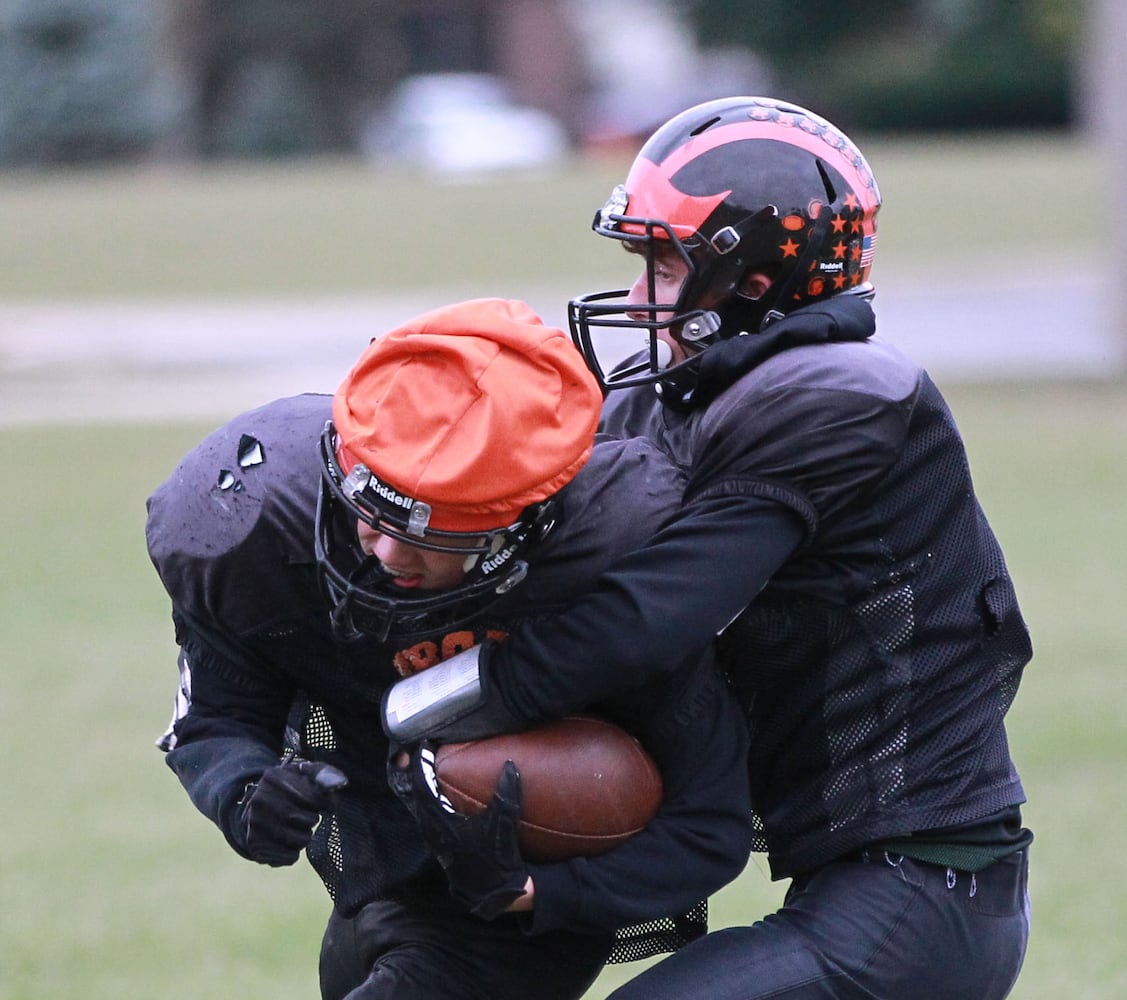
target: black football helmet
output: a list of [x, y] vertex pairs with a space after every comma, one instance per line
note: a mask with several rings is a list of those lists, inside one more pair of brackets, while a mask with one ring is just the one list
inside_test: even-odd
[[[856, 145], [831, 123], [803, 108], [763, 97], [734, 97], [707, 102], [682, 112], [657, 130], [639, 151], [626, 178], [595, 217], [593, 228], [597, 234], [636, 245], [646, 262], [648, 302], [628, 302], [629, 289], [595, 293], [570, 301], [569, 320], [572, 337], [605, 390], [663, 381], [681, 396], [694, 381], [701, 353], [718, 340], [756, 332], [799, 307], [842, 293], [872, 295], [869, 276], [876, 245], [876, 216], [882, 200], [871, 169]], [[676, 252], [689, 270], [675, 302], [655, 302], [654, 263], [659, 250]], [[767, 292], [755, 299], [740, 291], [746, 275], [762, 271], [772, 279]], [[689, 358], [667, 368], [670, 350], [657, 336], [663, 329], [687, 350]]]
[[[475, 616], [526, 577], [528, 566], [521, 556], [553, 527], [557, 495], [527, 507], [515, 523], [494, 529], [470, 533], [437, 530], [429, 526], [430, 505], [403, 494], [359, 462], [346, 473], [337, 458], [337, 436], [331, 420], [325, 425], [320, 444], [322, 478], [316, 511], [314, 547], [321, 587], [329, 603], [333, 633], [345, 640], [371, 639], [412, 641], [457, 627]], [[360, 548], [355, 527], [358, 520], [414, 546], [465, 556], [465, 577], [460, 585], [444, 591], [411, 592], [396, 588], [376, 557], [365, 555]]]

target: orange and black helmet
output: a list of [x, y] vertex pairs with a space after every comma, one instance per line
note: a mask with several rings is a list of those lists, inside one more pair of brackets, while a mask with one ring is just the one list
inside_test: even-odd
[[[718, 340], [759, 331], [773, 320], [806, 305], [840, 293], [872, 294], [869, 277], [876, 246], [876, 216], [882, 201], [873, 173], [858, 147], [832, 123], [801, 107], [762, 97], [735, 97], [706, 102], [681, 113], [659, 128], [641, 148], [626, 178], [595, 217], [593, 228], [600, 235], [635, 244], [647, 261], [649, 301], [626, 303], [627, 290], [597, 293], [573, 300], [568, 307], [572, 336], [605, 389], [658, 381], [675, 370], [662, 365], [664, 355], [656, 334], [663, 329], [685, 346], [691, 357], [681, 365], [693, 366], [701, 351]], [[662, 248], [676, 252], [689, 268], [676, 302], [655, 302], [654, 255]], [[744, 277], [758, 270], [773, 279], [770, 288], [756, 300], [740, 292]], [[632, 328], [635, 340], [624, 346], [607, 332]], [[638, 329], [648, 332], [649, 344], [637, 342]], [[641, 353], [614, 367], [632, 349]]]
[[[525, 578], [527, 551], [552, 525], [556, 497], [590, 457], [603, 397], [595, 380], [563, 330], [548, 327], [523, 301], [479, 298], [433, 310], [373, 341], [334, 394], [333, 415], [320, 440], [322, 481], [315, 544], [319, 569], [337, 633], [348, 638], [421, 635], [462, 622]], [[463, 555], [465, 572], [462, 584], [443, 592], [406, 592], [393, 586], [376, 559], [360, 552], [355, 528], [358, 520], [413, 546]]]

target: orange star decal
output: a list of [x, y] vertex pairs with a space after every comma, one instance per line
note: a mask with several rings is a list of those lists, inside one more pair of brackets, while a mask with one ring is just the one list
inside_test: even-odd
[[852, 192], [849, 192], [845, 195], [844, 202], [845, 207], [852, 210], [860, 207], [860, 203], [856, 197]]
[[833, 255], [835, 259], [844, 259], [846, 247], [844, 242], [839, 240], [833, 247]]
[[844, 274], [838, 273], [833, 279], [833, 286], [835, 290], [840, 290], [844, 288], [846, 279]]
[[791, 257], [797, 257], [801, 245], [788, 238], [786, 242], [780, 245], [784, 258]]
[[841, 214], [835, 214], [831, 224], [834, 233], [843, 233], [846, 223], [845, 219], [843, 218]]

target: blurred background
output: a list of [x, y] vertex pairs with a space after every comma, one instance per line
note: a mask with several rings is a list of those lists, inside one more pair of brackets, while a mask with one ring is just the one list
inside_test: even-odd
[[[1041, 0], [875, 0], [862, 6], [815, 0], [328, 0], [313, 4], [295, 0], [6, 0], [0, 5], [1, 163], [8, 165], [88, 164], [130, 160], [280, 157], [345, 152], [414, 159], [428, 167], [451, 170], [516, 163], [557, 157], [564, 148], [635, 147], [637, 140], [679, 109], [718, 94], [777, 92], [814, 107], [852, 133], [870, 131], [1065, 128], [1093, 118], [1096, 99], [1086, 57], [1101, 35], [1114, 30], [1114, 3]], [[440, 123], [460, 131], [460, 156], [441, 147]], [[519, 127], [527, 142], [486, 142]]]
[[[861, 142], [885, 191], [878, 272], [884, 321], [935, 370], [964, 377], [1036, 371], [1104, 377], [1121, 373], [1127, 353], [1127, 171], [1127, 13], [1116, 0], [878, 0], [862, 5], [813, 0], [164, 0], [0, 0], [0, 378], [58, 373], [65, 360], [117, 357], [140, 366], [149, 385], [170, 365], [226, 360], [240, 371], [240, 391], [288, 391], [321, 364], [317, 388], [331, 388], [357, 340], [451, 296], [503, 293], [527, 298], [558, 324], [569, 296], [605, 285], [611, 255], [584, 237], [588, 221], [647, 134], [672, 114], [703, 99], [739, 93], [764, 93], [796, 101], [830, 118]], [[80, 384], [50, 398], [8, 384], [0, 418], [20, 422], [71, 416], [87, 391]], [[160, 395], [171, 413], [195, 410], [211, 395], [237, 405], [230, 394], [183, 391]], [[151, 400], [114, 391], [100, 412], [111, 417]], [[981, 185], [946, 156], [961, 151], [991, 184]], [[267, 366], [254, 340], [268, 330], [278, 349]], [[479, 253], [485, 233], [502, 249]], [[287, 363], [290, 380], [265, 381]], [[450, 213], [478, 206], [473, 220]]]
[[[152, 746], [170, 712], [177, 674], [167, 603], [144, 553], [144, 500], [184, 452], [219, 422], [282, 393], [333, 390], [368, 340], [429, 307], [477, 294], [524, 298], [558, 326], [570, 296], [632, 282], [633, 265], [589, 224], [648, 132], [678, 110], [711, 97], [757, 92], [798, 102], [834, 120], [864, 148], [884, 193], [876, 264], [878, 331], [924, 363], [944, 388], [965, 433], [979, 493], [1004, 546], [1034, 638], [1035, 657], [1009, 719], [1014, 752], [1031, 799], [1025, 817], [1034, 830], [1034, 932], [1017, 1000], [1117, 1000], [1127, 994], [1127, 964], [1118, 930], [1127, 922], [1127, 801], [1119, 790], [1126, 752], [1127, 544], [1122, 501], [1127, 485], [1127, 3], [1105, 0], [508, 0], [0, 0], [0, 519], [6, 542], [0, 585], [0, 729], [7, 763], [0, 798], [0, 1000], [113, 1000], [179, 993], [284, 1000], [316, 996], [316, 956], [328, 900], [308, 865], [280, 872], [241, 862], [196, 812]], [[778, 904], [782, 890], [759, 859], [713, 902], [713, 927], [754, 920]], [[588, 995], [597, 1000], [639, 968], [610, 968]]]

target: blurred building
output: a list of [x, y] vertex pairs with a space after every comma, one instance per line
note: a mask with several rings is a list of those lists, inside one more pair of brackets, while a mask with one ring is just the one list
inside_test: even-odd
[[443, 74], [474, 75], [495, 81], [481, 93], [503, 93], [506, 104], [493, 118], [513, 122], [531, 110], [554, 120], [570, 145], [643, 134], [674, 111], [703, 97], [745, 88], [757, 77], [748, 53], [697, 53], [691, 28], [666, 0], [317, 0], [51, 0], [0, 0], [0, 163], [21, 164], [132, 159], [153, 154], [166, 158], [286, 156], [370, 148], [373, 129], [388, 118], [388, 105], [405, 79]]
[[[389, 147], [375, 136], [406, 80], [456, 73], [460, 90], [440, 114], [463, 113], [466, 74], [485, 80], [492, 115], [481, 118], [502, 137], [506, 128], [550, 117], [571, 145], [630, 145], [674, 112], [700, 100], [737, 92], [776, 90], [801, 102], [804, 87], [826, 97], [816, 104], [837, 119], [834, 98], [845, 101], [844, 125], [953, 128], [1039, 121], [1060, 124], [1080, 7], [995, 0], [887, 0], [886, 9], [903, 15], [875, 19], [863, 8], [821, 0], [764, 0], [751, 6], [725, 0], [358, 0], [0, 0], [0, 164], [72, 163], [158, 156], [179, 158], [290, 156]], [[932, 37], [946, 39], [942, 52], [928, 49]], [[1043, 117], [1015, 119], [1032, 105]]]
[[323, 0], [315, 5], [302, 0], [163, 0], [172, 3], [172, 14], [161, 40], [165, 61], [178, 66], [191, 110], [170, 138], [169, 147], [181, 153], [204, 155], [273, 155], [355, 149], [362, 143], [398, 84], [407, 77], [442, 73], [483, 74], [503, 80], [512, 103], [537, 108], [557, 118], [570, 133], [575, 124], [571, 114], [587, 81], [564, 0]]
[[499, 89], [513, 109], [541, 111], [558, 122], [571, 143], [606, 142], [626, 135], [632, 142], [674, 112], [704, 97], [745, 90], [764, 79], [760, 66], [747, 51], [703, 54], [696, 49], [691, 26], [675, 13], [668, 0], [342, 0], [312, 6], [295, 0], [245, 0], [241, 5], [215, 0], [179, 0], [166, 42], [166, 61], [182, 67], [182, 78], [191, 83], [193, 116], [175, 146], [208, 154], [279, 151], [285, 134], [292, 152], [310, 148], [395, 147], [395, 136], [373, 136], [382, 123], [401, 121], [404, 98], [401, 84], [414, 78], [449, 74], [451, 114], [467, 92], [467, 74], [496, 79], [497, 88], [478, 87], [495, 108]]

